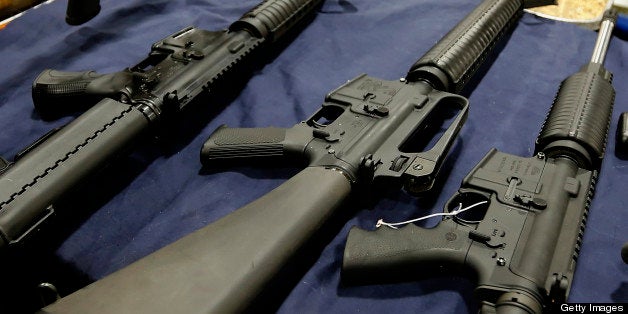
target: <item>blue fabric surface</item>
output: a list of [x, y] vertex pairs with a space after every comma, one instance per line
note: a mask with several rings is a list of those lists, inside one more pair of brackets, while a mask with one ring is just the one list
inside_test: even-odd
[[[298, 170], [247, 167], [213, 172], [202, 171], [198, 156], [203, 141], [221, 124], [237, 127], [289, 127], [315, 113], [327, 93], [360, 73], [391, 80], [404, 76], [409, 66], [481, 1], [454, 0], [392, 1], [328, 0], [312, 22], [272, 62], [257, 70], [236, 98], [224, 101], [226, 106], [206, 103], [207, 108], [185, 118], [195, 120], [170, 129], [170, 135], [181, 140], [169, 145], [148, 141], [107, 171], [104, 182], [90, 182], [95, 199], [91, 204], [70, 203], [71, 211], [88, 211], [79, 222], [63, 226], [66, 237], [57, 245], [55, 257], [94, 281], [217, 219], [274, 189]], [[491, 148], [519, 156], [532, 156], [535, 140], [560, 82], [589, 60], [597, 33], [573, 25], [542, 20], [526, 14], [488, 71], [468, 96], [471, 104], [470, 115], [432, 193], [418, 199], [401, 191], [388, 195], [372, 206], [363, 206], [333, 235], [309, 270], [302, 277], [278, 310], [282, 313], [344, 313], [413, 312], [456, 313], [474, 312], [473, 283], [461, 278], [436, 278], [401, 284], [344, 287], [339, 280], [344, 244], [350, 226], [373, 229], [377, 219], [400, 221], [439, 211], [459, 186], [462, 179]], [[10, 157], [53, 127], [69, 122], [72, 116], [53, 121], [42, 121], [33, 109], [30, 91], [32, 80], [45, 68], [74, 71], [94, 69], [101, 73], [117, 72], [142, 60], [154, 42], [189, 25], [212, 30], [223, 29], [257, 4], [259, 0], [141, 1], [102, 0], [100, 14], [82, 26], [72, 27], [64, 23], [66, 1], [60, 1], [32, 10], [0, 31], [0, 129], [0, 155]], [[613, 37], [605, 65], [613, 74], [617, 93], [607, 152], [593, 201], [569, 302], [628, 302], [628, 265], [623, 264], [619, 254], [622, 244], [628, 240], [628, 216], [623, 185], [628, 177], [627, 161], [615, 157], [614, 137], [618, 115], [628, 109], [628, 42]], [[54, 225], [44, 232], [55, 233]]]

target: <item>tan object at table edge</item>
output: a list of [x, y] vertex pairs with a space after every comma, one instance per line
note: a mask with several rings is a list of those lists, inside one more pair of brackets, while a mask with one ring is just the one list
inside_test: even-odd
[[584, 26], [588, 28], [597, 29], [600, 21], [606, 8], [610, 7], [612, 4], [612, 0], [558, 0], [558, 5], [544, 6], [526, 10], [527, 12], [544, 18], [567, 22], [575, 23]]

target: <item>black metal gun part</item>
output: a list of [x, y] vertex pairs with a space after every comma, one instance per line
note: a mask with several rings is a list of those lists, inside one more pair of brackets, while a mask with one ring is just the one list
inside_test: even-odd
[[[612, 75], [602, 65], [613, 27], [613, 17], [605, 16], [591, 62], [563, 81], [538, 137], [534, 157], [519, 157], [491, 150], [464, 179], [459, 190], [443, 208], [448, 215], [435, 228], [427, 229], [411, 224], [398, 229], [382, 227], [372, 232], [353, 227], [347, 238], [343, 262], [343, 282], [348, 283], [371, 283], [391, 280], [409, 280], [436, 272], [465, 274], [477, 281], [476, 296], [482, 303], [480, 313], [538, 313], [555, 310], [557, 305], [567, 301], [579, 253], [589, 208], [605, 150], [615, 93], [611, 83]], [[476, 218], [470, 219], [458, 214], [471, 207]]]
[[[429, 189], [466, 116], [468, 100], [451, 92], [461, 89], [493, 47], [515, 24], [522, 11], [523, 1], [501, 0], [485, 0], [410, 68], [407, 78], [391, 81], [361, 75], [328, 94], [320, 110], [307, 120], [291, 128], [235, 129], [221, 127], [211, 135], [201, 151], [202, 163], [214, 166], [223, 162], [259, 162], [260, 158], [287, 158], [299, 156], [310, 165], [273, 191], [211, 224], [102, 279], [46, 308], [50, 312], [66, 312], [99, 304], [105, 312], [137, 311], [146, 312], [178, 310], [220, 312], [239, 312], [251, 307], [251, 303], [281, 271], [294, 255], [348, 199], [355, 186], [368, 186], [381, 179], [402, 182], [410, 192], [417, 192]], [[431, 151], [417, 152], [404, 145], [412, 138], [421, 137], [423, 129], [434, 122], [434, 114], [449, 107], [456, 110], [453, 121]]]
[[69, 191], [143, 140], [173, 115], [182, 110], [200, 94], [212, 92], [215, 85], [225, 78], [238, 79], [237, 73], [249, 70], [242, 64], [255, 58], [290, 29], [312, 13], [323, 0], [266, 0], [230, 26], [228, 30], [209, 31], [188, 27], [154, 43], [148, 57], [137, 65], [121, 72], [101, 75], [91, 71], [71, 73], [49, 70], [44, 71], [33, 84], [33, 100], [38, 111], [44, 114], [64, 112], [71, 107], [92, 107], [55, 133], [34, 145], [0, 175], [0, 248], [19, 242], [54, 212], [54, 203]]

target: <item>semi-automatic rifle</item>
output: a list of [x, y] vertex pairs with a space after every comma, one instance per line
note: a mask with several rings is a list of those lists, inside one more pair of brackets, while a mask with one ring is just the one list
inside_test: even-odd
[[614, 15], [608, 14], [603, 21], [591, 62], [563, 81], [536, 141], [535, 157], [521, 157], [491, 150], [465, 178], [459, 190], [445, 205], [443, 219], [436, 227], [428, 229], [409, 224], [397, 230], [396, 224], [378, 222], [379, 228], [372, 232], [353, 227], [347, 238], [343, 262], [343, 280], [347, 283], [369, 283], [396, 280], [410, 280], [437, 272], [466, 274], [477, 281], [476, 296], [482, 302], [481, 313], [536, 313], [557, 310], [556, 305], [565, 302], [569, 293], [581, 245], [589, 208], [605, 150], [615, 93], [612, 83], [612, 74], [602, 67], [614, 24]]
[[102, 75], [95, 72], [65, 72], [46, 70], [34, 81], [32, 92], [35, 106], [41, 115], [49, 117], [57, 116], [60, 112], [93, 106], [66, 126], [48, 133], [16, 156], [12, 164], [0, 161], [0, 250], [20, 241], [54, 213], [55, 202], [115, 159], [150, 137], [164, 122], [182, 110], [200, 95], [206, 95], [222, 84], [241, 81], [251, 69], [251, 64], [298, 23], [313, 13], [323, 0], [266, 0], [229, 26], [229, 30], [211, 31], [188, 27], [153, 44], [148, 57], [135, 66], [116, 73]]
[[[351, 80], [328, 94], [320, 110], [307, 120], [290, 128], [234, 129], [222, 126], [210, 136], [201, 153], [202, 163], [213, 167], [224, 162], [257, 162], [261, 159], [280, 159], [298, 158], [309, 161], [309, 166], [270, 193], [217, 221], [45, 308], [44, 312], [147, 312], [208, 312], [225, 313], [238, 312], [249, 308], [255, 299], [281, 271], [295, 254], [349, 197], [352, 190], [361, 191], [362, 187], [386, 182], [403, 184], [408, 191], [419, 192], [430, 188], [467, 114], [468, 100], [452, 92], [460, 91], [499, 41], [512, 29], [522, 12], [524, 2], [520, 0], [485, 0], [411, 67], [406, 77], [400, 80], [390, 81], [363, 75]], [[424, 130], [434, 124], [439, 126], [442, 113], [451, 113], [452, 121], [431, 149], [422, 152], [414, 146], [426, 137]]]

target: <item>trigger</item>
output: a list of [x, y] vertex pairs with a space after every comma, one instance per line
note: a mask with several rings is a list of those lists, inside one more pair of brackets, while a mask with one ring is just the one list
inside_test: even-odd
[[[324, 130], [318, 129], [313, 129], [313, 137], [325, 140], [326, 141], [332, 143], [337, 142], [341, 139], [340, 138], [339, 136], [335, 136], [328, 132]], [[345, 134], [342, 131], [340, 135], [341, 135]]]
[[392, 164], [390, 168], [388, 169], [397, 172], [401, 170], [403, 166], [409, 159], [408, 157], [401, 155], [399, 156], [397, 156], [392, 162]]
[[469, 233], [469, 238], [474, 241], [485, 244], [487, 247], [492, 248], [502, 248], [506, 246], [506, 243], [502, 242], [493, 244], [494, 243], [490, 243], [493, 239], [494, 238], [489, 235], [485, 234], [475, 230], [471, 230]]

